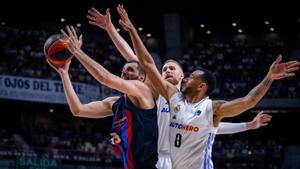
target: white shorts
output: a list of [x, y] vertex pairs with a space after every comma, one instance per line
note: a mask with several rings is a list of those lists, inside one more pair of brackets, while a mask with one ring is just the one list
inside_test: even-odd
[[172, 165], [170, 155], [159, 155], [158, 157], [158, 161], [156, 165], [157, 169], [172, 169]]

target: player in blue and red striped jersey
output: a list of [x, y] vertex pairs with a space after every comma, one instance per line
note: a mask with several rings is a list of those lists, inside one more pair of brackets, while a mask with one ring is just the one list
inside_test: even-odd
[[86, 104], [81, 103], [72, 86], [68, 71], [71, 62], [61, 67], [56, 67], [50, 64], [59, 74], [62, 80], [66, 97], [73, 115], [81, 117], [94, 118], [101, 118], [114, 115], [112, 144], [117, 153], [121, 155], [124, 169], [139, 169], [141, 168], [154, 169], [157, 162], [157, 144], [158, 136], [157, 117], [156, 115], [157, 109], [152, 91], [149, 86], [143, 83], [146, 76], [145, 72], [140, 67], [138, 62], [134, 61], [127, 62], [123, 67], [121, 77], [113, 75], [98, 63], [93, 60], [81, 50], [82, 40], [82, 36], [77, 37], [75, 28], [66, 26], [68, 34], [63, 31], [61, 31], [68, 40], [68, 48], [70, 51], [88, 71], [94, 78], [104, 85], [117, 90], [124, 94], [120, 96], [109, 97], [101, 101], [97, 101]]

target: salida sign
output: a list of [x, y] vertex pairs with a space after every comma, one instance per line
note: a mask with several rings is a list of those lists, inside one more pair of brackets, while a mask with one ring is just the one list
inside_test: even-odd
[[31, 157], [27, 157], [23, 156], [21, 157], [17, 157], [16, 162], [16, 169], [59, 169], [60, 167], [60, 160], [52, 159], [41, 158]]

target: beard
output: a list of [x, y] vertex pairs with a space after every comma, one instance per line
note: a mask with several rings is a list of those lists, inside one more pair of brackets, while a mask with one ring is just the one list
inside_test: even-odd
[[136, 77], [130, 77], [129, 81], [130, 80], [139, 80], [139, 76], [134, 76]]
[[187, 87], [183, 86], [181, 90], [181, 91], [184, 95], [188, 94], [193, 93], [193, 88], [191, 87]]
[[129, 80], [139, 80], [139, 76], [135, 76], [131, 75], [131, 77], [129, 74], [128, 79]]
[[131, 76], [128, 74], [125, 73], [121, 75], [121, 78], [125, 80], [138, 80], [139, 78], [139, 76], [135, 76], [131, 75]]

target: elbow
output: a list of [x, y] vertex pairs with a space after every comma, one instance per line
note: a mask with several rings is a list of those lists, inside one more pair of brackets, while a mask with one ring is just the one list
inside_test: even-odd
[[76, 109], [71, 109], [72, 115], [78, 117], [80, 116], [80, 111]]
[[82, 105], [74, 107], [71, 107], [71, 111], [72, 115], [77, 117], [81, 117], [82, 111], [82, 107], [81, 109]]

